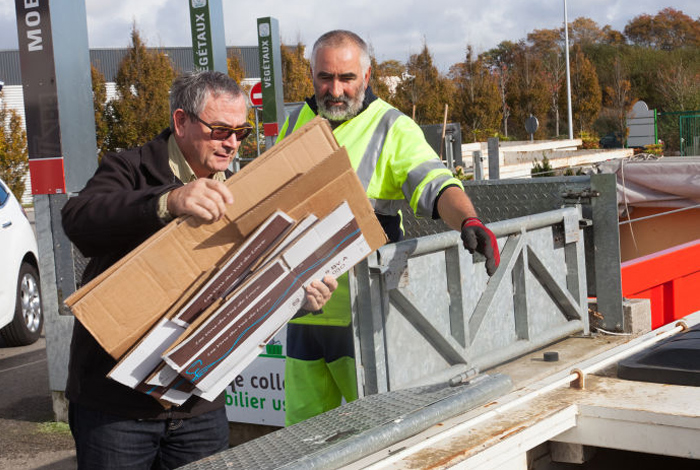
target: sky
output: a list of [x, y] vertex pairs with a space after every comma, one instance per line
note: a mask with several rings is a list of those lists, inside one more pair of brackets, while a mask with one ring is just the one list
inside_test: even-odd
[[[320, 34], [333, 29], [350, 29], [369, 42], [379, 62], [391, 59], [406, 62], [410, 55], [420, 52], [425, 41], [433, 55], [435, 66], [446, 72], [451, 65], [464, 60], [467, 45], [471, 45], [477, 53], [491, 49], [504, 40], [517, 41], [536, 29], [552, 29], [561, 27], [564, 22], [564, 0], [420, 0], [357, 0], [342, 2], [327, 0], [260, 0], [246, 1], [222, 0], [226, 46], [257, 46], [256, 18], [271, 17], [278, 19], [282, 41], [286, 44], [295, 44], [300, 41], [310, 47]], [[148, 46], [191, 46], [188, 0], [86, 0], [88, 42], [90, 48], [128, 47], [131, 29], [134, 22]], [[695, 19], [700, 18], [700, 0], [585, 0], [567, 0], [567, 14], [570, 22], [579, 17], [589, 17], [601, 27], [609, 25], [620, 32], [633, 17], [646, 13], [653, 15], [664, 8], [672, 7]], [[0, 4], [0, 49], [18, 49], [15, 1], [4, 0]]]

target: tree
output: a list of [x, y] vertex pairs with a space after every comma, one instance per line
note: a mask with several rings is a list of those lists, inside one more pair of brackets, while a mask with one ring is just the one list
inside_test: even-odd
[[540, 59], [542, 64], [542, 81], [549, 95], [549, 111], [551, 114], [551, 120], [548, 120], [553, 126], [552, 132], [554, 136], [559, 136], [560, 112], [559, 114], [560, 107], [559, 103], [561, 90], [564, 84], [564, 80], [566, 69], [565, 61], [563, 56], [564, 48], [563, 28], [556, 30], [537, 30], [533, 33], [528, 34], [528, 41], [532, 44], [531, 49]]
[[412, 117], [418, 124], [434, 124], [443, 120], [444, 105], [450, 101], [448, 80], [441, 76], [437, 69], [433, 64], [433, 58], [427, 44], [423, 42], [423, 49], [417, 54], [411, 54], [406, 65], [406, 72], [405, 79], [396, 87], [396, 106], [402, 111]]
[[102, 156], [107, 149], [106, 144], [108, 140], [109, 132], [109, 127], [106, 114], [106, 82], [104, 76], [98, 69], [91, 65], [91, 76], [93, 95], [94, 119], [95, 119], [97, 151], [98, 159]]
[[408, 75], [416, 78], [405, 80], [397, 87], [396, 100], [398, 108], [409, 115], [414, 115], [415, 109], [415, 121], [420, 124], [426, 124], [442, 122], [444, 114], [444, 105], [450, 102], [452, 91], [451, 82], [446, 78], [442, 76], [433, 64], [432, 56], [426, 43], [420, 53], [411, 55], [406, 66]]
[[169, 126], [169, 92], [175, 73], [166, 53], [148, 50], [142, 40], [134, 24], [131, 35], [132, 43], [119, 67], [116, 78], [117, 97], [109, 102], [107, 113], [110, 132], [106, 146], [111, 150], [130, 148], [141, 145], [152, 139], [165, 128]]
[[377, 65], [377, 67], [380, 71], [382, 76], [392, 76], [401, 77], [405, 71], [405, 65], [399, 61], [395, 60], [387, 60]]
[[543, 82], [549, 94], [549, 110], [552, 116], [551, 122], [554, 126], [552, 130], [554, 136], [560, 136], [560, 106], [559, 102], [562, 88], [564, 87], [565, 69], [565, 61], [561, 53], [550, 53], [542, 58], [543, 69], [542, 74]]
[[28, 169], [28, 159], [27, 136], [22, 125], [21, 117], [15, 110], [8, 108], [2, 98], [2, 92], [0, 92], [0, 177], [7, 185], [18, 200], [21, 200], [25, 187], [24, 178]]
[[369, 85], [370, 85], [375, 95], [387, 101], [389, 100], [393, 90], [395, 90], [395, 85], [390, 88], [391, 81], [396, 79], [391, 75], [385, 75], [386, 69], [379, 65], [374, 54], [370, 54], [370, 61], [371, 73]]
[[628, 39], [634, 44], [644, 47], [667, 51], [683, 47], [700, 47], [700, 21], [695, 21], [690, 17], [682, 12], [669, 7], [660, 11], [654, 16], [646, 14], [640, 15], [632, 19], [624, 28], [624, 32]]
[[403, 81], [408, 78], [405, 65], [399, 61], [395, 60], [388, 60], [381, 63], [377, 63], [375, 56], [371, 54], [371, 62], [372, 72], [370, 80], [370, 84], [375, 94], [386, 101], [393, 101], [395, 96], [398, 85]]
[[543, 156], [541, 164], [536, 158], [533, 162], [533, 166], [531, 169], [531, 177], [547, 177], [554, 176], [555, 173], [547, 156], [543, 152]]
[[573, 45], [570, 63], [571, 89], [571, 98], [573, 121], [578, 125], [579, 133], [591, 130], [595, 121], [598, 117], [602, 104], [602, 93], [598, 80], [596, 71], [592, 63], [585, 55], [579, 45]]
[[535, 53], [541, 55], [554, 52], [560, 52], [564, 46], [564, 41], [563, 28], [557, 29], [539, 29], [527, 34], [527, 41]]
[[605, 37], [605, 35], [594, 20], [584, 17], [580, 17], [571, 22], [570, 29], [571, 32], [570, 37], [573, 44], [578, 44], [585, 48], [586, 46], [599, 43], [603, 41]]
[[603, 37], [602, 42], [605, 44], [615, 46], [620, 46], [626, 44], [626, 40], [624, 35], [620, 32], [614, 29], [609, 25], [605, 25], [602, 29]]
[[475, 142], [485, 140], [497, 132], [501, 118], [499, 92], [497, 78], [491, 74], [488, 68], [484, 63], [482, 58], [474, 58], [472, 47], [468, 45], [465, 62], [456, 64], [451, 67], [450, 75], [456, 87], [452, 115], [456, 117], [462, 127], [463, 135]]
[[511, 112], [507, 99], [511, 74], [511, 70], [514, 66], [514, 57], [519, 45], [510, 41], [503, 41], [495, 48], [490, 50], [483, 54], [484, 62], [488, 65], [492, 72], [497, 78], [500, 101], [501, 101], [501, 111], [504, 135], [508, 138], [508, 122]]
[[657, 71], [658, 81], [658, 89], [665, 102], [666, 109], [671, 109], [677, 111], [688, 111], [700, 109], [700, 68], [697, 63], [694, 71], [687, 63], [686, 65], [682, 59], [667, 67], [661, 68]]
[[642, 47], [655, 48], [656, 46], [653, 30], [653, 19], [651, 15], [647, 14], [643, 14], [636, 17], [627, 24], [624, 29], [624, 33], [625, 35], [631, 43]]
[[605, 103], [607, 106], [606, 114], [610, 114], [613, 120], [615, 127], [615, 131], [626, 139], [628, 133], [627, 124], [627, 116], [636, 101], [633, 97], [631, 91], [631, 84], [627, 77], [627, 73], [622, 62], [620, 57], [616, 57], [613, 64], [613, 81], [611, 86], [605, 86]]
[[305, 47], [300, 41], [295, 47], [281, 45], [282, 78], [285, 102], [299, 102], [313, 95], [313, 85], [310, 73], [310, 62], [304, 57]]
[[229, 76], [233, 79], [240, 85], [245, 77], [245, 72], [241, 63], [239, 56], [235, 54], [231, 54], [227, 59], [227, 72]]
[[540, 123], [537, 135], [542, 136], [547, 123], [547, 113], [549, 100], [548, 91], [544, 82], [544, 77], [542, 61], [522, 43], [516, 55], [510, 83], [510, 90], [507, 97], [511, 113], [511, 122], [515, 123], [516, 135], [523, 137], [527, 135], [525, 128], [525, 122], [531, 116], [536, 116]]

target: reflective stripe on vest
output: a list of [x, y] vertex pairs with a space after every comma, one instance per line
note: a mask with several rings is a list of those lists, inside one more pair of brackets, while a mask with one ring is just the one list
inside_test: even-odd
[[[430, 172], [437, 170], [442, 170], [446, 167], [438, 160], [431, 160], [423, 163], [409, 172], [408, 177], [402, 186], [402, 191], [406, 199], [410, 201], [417, 187], [423, 182]], [[419, 207], [428, 207], [435, 194], [439, 193], [443, 186], [448, 180], [452, 179], [452, 175], [440, 175], [430, 180], [423, 188], [417, 205]]]
[[404, 200], [398, 200], [378, 199], [370, 198], [369, 200], [371, 205], [376, 213], [383, 215], [393, 216], [398, 214], [399, 211], [404, 204]]
[[288, 134], [292, 133], [295, 129], [296, 124], [301, 113], [305, 106], [305, 104], [303, 104], [303, 105], [299, 107], [289, 115], [288, 122], [287, 130], [286, 134]]
[[[419, 217], [429, 217], [433, 215], [435, 198], [446, 185], [462, 186], [445, 167], [424, 139], [419, 142], [418, 134], [422, 138], [419, 128], [405, 114], [378, 99], [354, 119], [360, 119], [361, 125], [352, 127], [364, 129], [364, 135], [360, 135], [349, 129], [349, 121], [332, 130], [339, 143], [347, 147], [353, 167], [374, 209], [379, 214], [393, 216], [397, 214], [404, 198]], [[402, 155], [415, 153], [422, 161], [411, 169], [404, 167], [406, 172], [399, 176], [403, 181], [399, 187], [384, 186], [385, 182], [377, 180], [377, 171], [391, 171], [384, 159], [393, 159], [397, 150], [395, 146], [398, 141], [403, 142]], [[316, 116], [307, 103], [291, 112], [279, 138], [289, 134]], [[398, 133], [398, 140], [394, 140], [394, 131], [399, 126], [406, 130], [408, 134]], [[415, 140], [415, 147], [406, 147], [407, 143], [405, 135], [410, 141]], [[428, 152], [433, 154], [434, 158], [425, 159]], [[399, 165], [407, 165], [403, 160]]]
[[390, 108], [384, 113], [374, 131], [356, 171], [357, 175], [366, 191], [374, 173], [387, 136], [394, 123], [403, 113], [394, 108]]

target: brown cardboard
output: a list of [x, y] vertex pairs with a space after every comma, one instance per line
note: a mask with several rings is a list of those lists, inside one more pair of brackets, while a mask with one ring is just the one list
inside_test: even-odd
[[[308, 217], [312, 224], [299, 223], [308, 228], [285, 235], [278, 252], [258, 269], [251, 271], [251, 275], [224, 299], [220, 299], [186, 328], [164, 318], [154, 326], [144, 338], [122, 358], [119, 364], [109, 373], [109, 377], [123, 384], [157, 397], [162, 403], [181, 404], [192, 392], [210, 401], [219, 395], [236, 375], [258, 356], [271, 337], [296, 313], [303, 302], [304, 293], [302, 288], [309, 280], [329, 275], [337, 277], [348, 270], [372, 251], [367, 243], [348, 204], [344, 202], [326, 218], [319, 220], [314, 216]], [[272, 227], [272, 219], [281, 215], [277, 211], [264, 225], [248, 238], [259, 237], [266, 227]], [[183, 379], [194, 384], [196, 388], [183, 388]], [[239, 250], [246, 250], [247, 243], [240, 245]], [[169, 365], [165, 368], [162, 359]]]
[[194, 282], [203, 273], [219, 262], [266, 218], [276, 210], [282, 210], [297, 220], [309, 213], [324, 217], [344, 200], [348, 201], [368, 243], [373, 250], [384, 244], [386, 239], [344, 150], [339, 149], [327, 121], [317, 118], [256, 159], [226, 182], [233, 194], [235, 200], [221, 220], [210, 224], [200, 224], [190, 217], [180, 218], [170, 223], [109, 269], [66, 299], [65, 303], [108, 353], [118, 359], [148, 331]]
[[[298, 310], [303, 300], [301, 285], [313, 278], [319, 278], [332, 271], [345, 272], [371, 252], [346, 204], [343, 204], [328, 218], [320, 222], [292, 244], [279, 258], [289, 270], [287, 274], [282, 276], [273, 275], [274, 280], [263, 274], [268, 280], [269, 291], [246, 304], [247, 310], [234, 321], [219, 323], [226, 326], [222, 328], [200, 328], [200, 333], [195, 333], [188, 339], [200, 344], [194, 348], [190, 348], [187, 366], [177, 369], [182, 377], [192, 382], [197, 389], [196, 393], [206, 399], [215, 399], [235, 377], [264, 350], [264, 345]], [[208, 330], [218, 335], [206, 345], [199, 335]], [[228, 309], [223, 308], [211, 316], [214, 320]], [[176, 363], [170, 363], [168, 353], [162, 356], [174, 369]]]

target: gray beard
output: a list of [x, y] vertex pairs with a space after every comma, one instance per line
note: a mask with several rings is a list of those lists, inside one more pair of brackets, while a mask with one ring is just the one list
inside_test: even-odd
[[[346, 121], [356, 116], [361, 110], [363, 105], [365, 94], [365, 88], [363, 85], [361, 88], [356, 94], [354, 99], [349, 98], [343, 94], [339, 97], [333, 97], [329, 94], [324, 95], [323, 97], [317, 100], [319, 115], [331, 121]], [[343, 102], [345, 106], [339, 106], [335, 105], [331, 106], [326, 106], [326, 102], [331, 100], [337, 101], [339, 100]]]

